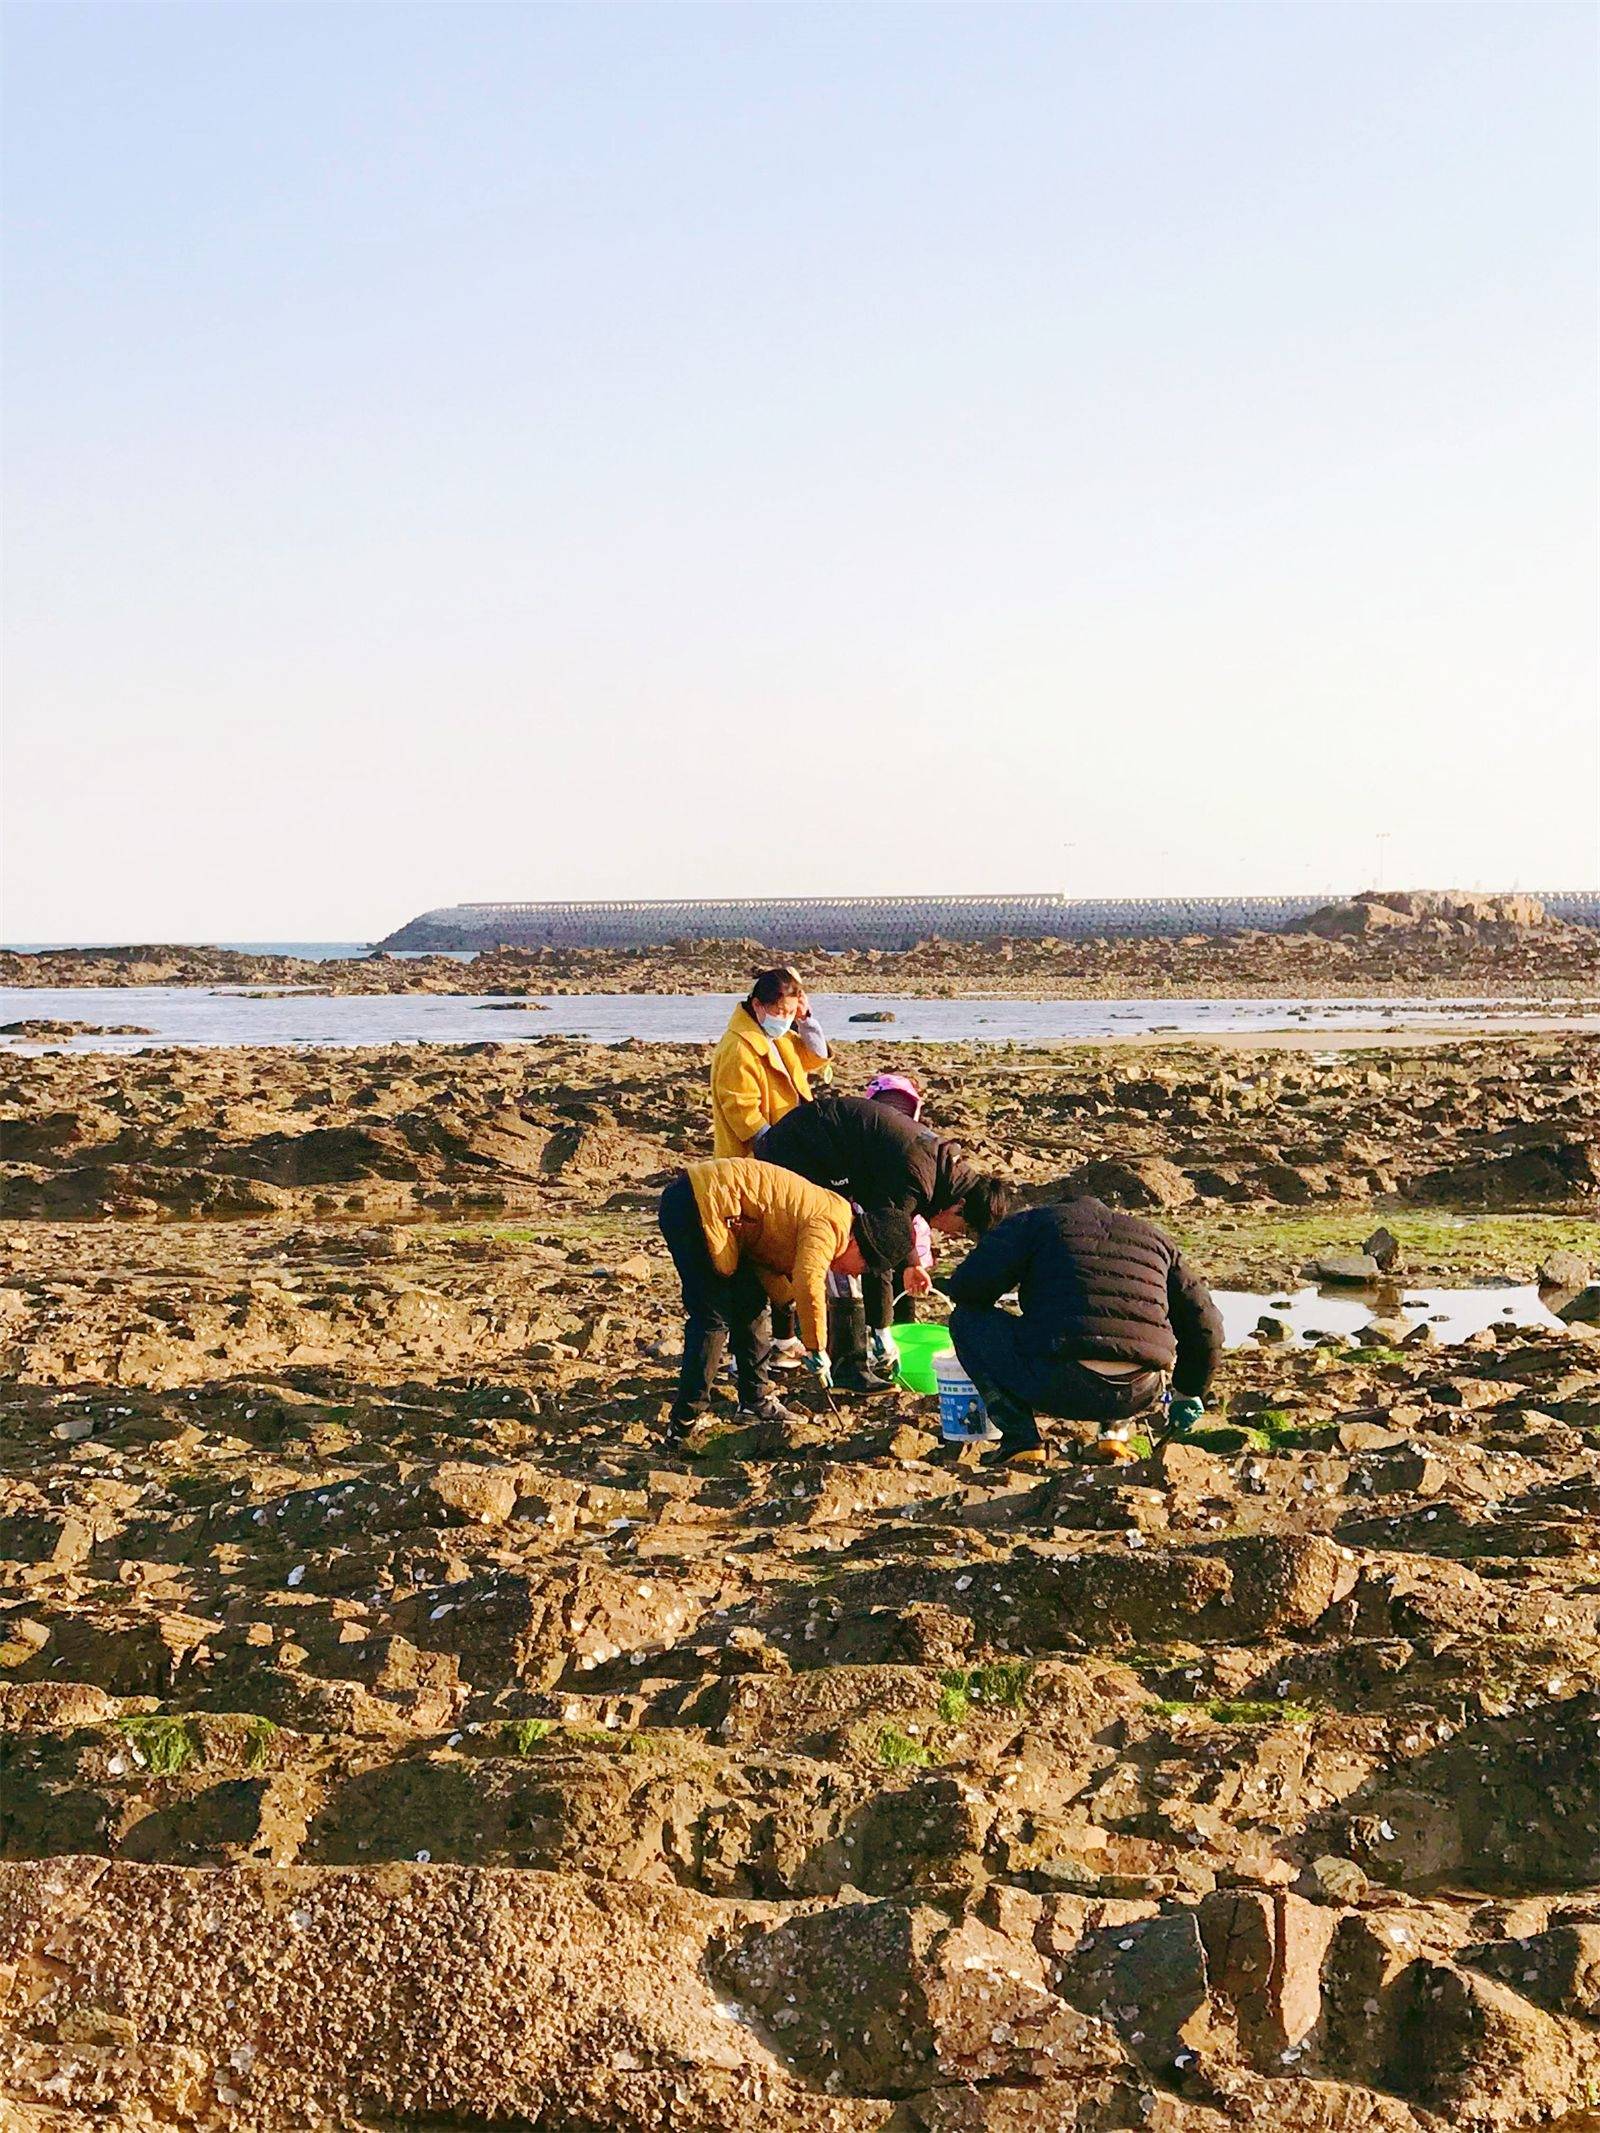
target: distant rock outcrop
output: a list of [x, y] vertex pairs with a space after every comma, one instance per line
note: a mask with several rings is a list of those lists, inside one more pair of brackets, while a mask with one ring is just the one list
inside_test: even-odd
[[1474, 933], [1515, 929], [1564, 928], [1565, 921], [1552, 917], [1540, 897], [1519, 893], [1493, 895], [1470, 892], [1367, 891], [1348, 900], [1322, 906], [1285, 929], [1330, 938], [1354, 938], [1386, 931], [1424, 930]]

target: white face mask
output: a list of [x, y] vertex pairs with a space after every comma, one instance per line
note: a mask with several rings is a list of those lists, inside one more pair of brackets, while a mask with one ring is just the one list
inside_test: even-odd
[[790, 1031], [794, 1022], [793, 1015], [777, 1017], [758, 1012], [759, 1026], [770, 1039], [779, 1039]]

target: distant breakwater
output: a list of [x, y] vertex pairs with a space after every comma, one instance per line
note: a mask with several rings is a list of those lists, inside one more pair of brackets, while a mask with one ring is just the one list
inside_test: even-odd
[[[780, 951], [874, 949], [902, 952], [931, 937], [967, 943], [1000, 937], [1037, 940], [1151, 939], [1282, 931], [1341, 898], [1331, 895], [1184, 898], [1071, 899], [1055, 895], [782, 899], [640, 900], [461, 904], [422, 912], [378, 945], [394, 951], [480, 950], [495, 947], [648, 949], [691, 940], [751, 940]], [[1600, 929], [1600, 890], [1539, 893], [1549, 916]]]

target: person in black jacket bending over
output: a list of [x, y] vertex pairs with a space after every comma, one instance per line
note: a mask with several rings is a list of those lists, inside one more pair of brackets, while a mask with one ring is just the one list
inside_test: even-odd
[[[776, 1122], [758, 1138], [751, 1152], [871, 1209], [892, 1209], [925, 1219], [933, 1229], [953, 1237], [980, 1237], [1007, 1213], [1011, 1197], [1005, 1181], [981, 1172], [956, 1142], [943, 1139], [887, 1103], [824, 1091]], [[877, 1390], [893, 1382], [894, 1355], [888, 1331], [893, 1305], [893, 1275], [866, 1276], [861, 1297], [836, 1297], [838, 1323], [831, 1338], [835, 1384], [847, 1389]]]
[[[1187, 1428], [1197, 1421], [1222, 1349], [1223, 1325], [1206, 1285], [1169, 1238], [1149, 1223], [1086, 1196], [1018, 1212], [994, 1228], [943, 1284], [956, 1306], [949, 1325], [958, 1357], [1002, 1435], [992, 1463], [1045, 1464], [1035, 1413], [1102, 1424], [1104, 1457], [1120, 1457], [1118, 1428], [1157, 1405], [1172, 1378], [1174, 1423]], [[1017, 1291], [1021, 1316], [995, 1307], [1012, 1287]]]

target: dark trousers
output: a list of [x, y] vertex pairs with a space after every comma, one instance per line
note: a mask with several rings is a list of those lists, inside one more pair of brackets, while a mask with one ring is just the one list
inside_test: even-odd
[[1015, 1444], [1038, 1445], [1035, 1413], [1101, 1424], [1126, 1421], [1156, 1406], [1165, 1387], [1165, 1373], [1152, 1369], [1113, 1379], [1088, 1369], [1075, 1359], [1046, 1353], [1020, 1316], [994, 1307], [957, 1306], [948, 1323], [958, 1359], [984, 1399], [1004, 1439]]
[[659, 1206], [658, 1223], [682, 1285], [686, 1320], [682, 1363], [674, 1416], [685, 1420], [702, 1411], [710, 1395], [713, 1378], [731, 1339], [741, 1406], [757, 1406], [767, 1387], [767, 1363], [771, 1342], [767, 1295], [755, 1270], [742, 1262], [731, 1277], [722, 1276], [712, 1263], [691, 1181], [681, 1172], [666, 1187]]
[[908, 1269], [903, 1268], [898, 1271], [869, 1271], [860, 1278], [868, 1328], [886, 1328], [892, 1323], [911, 1323], [916, 1321], [916, 1299], [901, 1294]]

